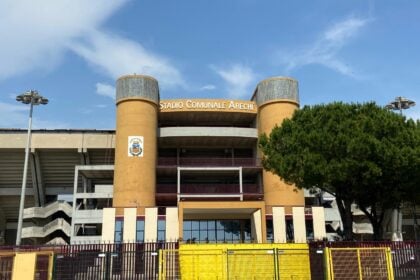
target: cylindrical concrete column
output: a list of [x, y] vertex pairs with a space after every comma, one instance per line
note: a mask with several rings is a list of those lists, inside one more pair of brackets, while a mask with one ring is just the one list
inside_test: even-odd
[[[113, 204], [114, 208], [134, 207], [138, 208], [140, 213], [144, 212], [144, 207], [151, 207], [155, 206], [155, 197], [157, 149], [157, 126], [159, 95], [159, 90], [157, 81], [151, 77], [139, 75], [122, 76], [117, 81], [116, 97], [117, 113], [116, 126], [114, 188]], [[117, 209], [117, 214], [121, 212]]]
[[[290, 118], [295, 110], [299, 107], [298, 82], [294, 79], [282, 77], [275, 77], [261, 81], [258, 85], [256, 91], [255, 100], [258, 106], [258, 128], [259, 134], [266, 133], [268, 136], [277, 123], [279, 126], [285, 118]], [[267, 208], [267, 212], [270, 213], [273, 206], [304, 206], [304, 196], [303, 191], [296, 191], [294, 186], [289, 185], [282, 181], [278, 176], [266, 171], [263, 171], [264, 198]]]

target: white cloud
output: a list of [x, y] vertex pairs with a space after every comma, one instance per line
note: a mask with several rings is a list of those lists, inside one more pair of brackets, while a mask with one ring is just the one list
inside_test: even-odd
[[115, 99], [116, 93], [116, 88], [108, 84], [100, 83], [96, 83], [96, 93], [103, 96], [109, 97], [113, 99]]
[[72, 40], [76, 40], [85, 33], [95, 29], [117, 9], [127, 1], [123, 0], [112, 0], [108, 1], [94, 0], [90, 1], [78, 0], [46, 0], [41, 2], [29, 0], [2, 0], [0, 4], [0, 36], [2, 40], [0, 47], [0, 80], [9, 78], [36, 69], [50, 69], [57, 65], [66, 49], [66, 47]]
[[324, 33], [324, 39], [330, 42], [337, 44], [342, 44], [346, 42], [350, 38], [356, 34], [362, 26], [363, 27], [367, 22], [367, 19], [349, 18], [345, 20], [335, 24]]
[[210, 67], [224, 80], [227, 85], [227, 93], [228, 97], [233, 98], [243, 98], [247, 96], [251, 96], [252, 92], [252, 87], [255, 86], [256, 75], [250, 67], [239, 64], [235, 64], [225, 68], [219, 68], [214, 66]]
[[[29, 107], [27, 104], [26, 106], [22, 104], [18, 105], [0, 102], [0, 128], [20, 128], [27, 129], [28, 125], [29, 115]], [[34, 129], [44, 128], [48, 129], [59, 128], [67, 128], [68, 124], [63, 122], [47, 121], [40, 119], [36, 116], [36, 109], [34, 109], [34, 113], [33, 126]]]
[[90, 64], [114, 79], [121, 75], [133, 73], [148, 74], [156, 77], [163, 86], [183, 86], [183, 81], [179, 72], [168, 59], [144, 48], [140, 43], [113, 35], [102, 30], [101, 25], [119, 8], [127, 2], [127, 0], [88, 0], [46, 0], [41, 2], [29, 0], [2, 0], [0, 4], [0, 37], [2, 41], [0, 45], [0, 80], [10, 78], [34, 70], [51, 70], [59, 64], [64, 54], [70, 50], [81, 56]]
[[200, 87], [199, 91], [208, 91], [215, 90], [216, 88], [216, 86], [212, 84], [207, 84], [205, 85], [201, 87]]
[[286, 65], [286, 70], [289, 71], [306, 65], [315, 64], [319, 64], [329, 68], [341, 74], [355, 78], [360, 78], [351, 67], [340, 59], [337, 54], [351, 39], [357, 35], [360, 31], [370, 20], [361, 18], [351, 17], [336, 23], [325, 31], [312, 45], [303, 48], [295, 52], [283, 52], [279, 53], [280, 58], [282, 63]]
[[184, 83], [178, 70], [165, 58], [152, 52], [147, 50], [139, 43], [119, 37], [114, 35], [96, 31], [91, 33], [85, 41], [72, 44], [71, 49], [76, 53], [81, 56], [93, 65], [98, 67], [110, 77], [114, 79], [126, 74], [130, 74], [134, 73], [150, 75], [158, 79], [159, 83], [164, 87], [183, 86]]
[[105, 104], [98, 104], [93, 106], [96, 108], [106, 108], [109, 106]]

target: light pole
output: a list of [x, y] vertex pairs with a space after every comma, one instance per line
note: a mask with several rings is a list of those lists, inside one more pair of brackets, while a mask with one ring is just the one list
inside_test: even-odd
[[[387, 109], [394, 110], [399, 110], [401, 116], [403, 115], [402, 112], [403, 110], [408, 109], [416, 105], [416, 103], [412, 100], [400, 96], [395, 98], [395, 100], [389, 103], [385, 106]], [[393, 213], [393, 221], [394, 219], [393, 225], [396, 226], [397, 233], [400, 233], [402, 238], [402, 236], [401, 232], [399, 229], [402, 225], [402, 220], [399, 209], [395, 209]], [[416, 241], [417, 239], [417, 228], [416, 211], [416, 207], [414, 202], [413, 205], [413, 221], [414, 237]], [[401, 236], [397, 236], [397, 240], [399, 240]]]
[[398, 110], [400, 111], [400, 115], [402, 115], [402, 110], [404, 109], [408, 109], [411, 107], [415, 106], [416, 103], [412, 100], [410, 100], [404, 97], [398, 96], [400, 97], [396, 97], [395, 100], [389, 103], [385, 106], [388, 109], [394, 110]]
[[48, 103], [48, 99], [44, 98], [43, 96], [39, 95], [37, 91], [33, 90], [30, 90], [16, 97], [16, 100], [25, 104], [30, 104], [29, 119], [28, 129], [27, 140], [25, 151], [25, 156], [23, 174], [21, 193], [19, 212], [18, 221], [17, 235], [16, 240], [16, 244], [17, 246], [21, 245], [22, 228], [23, 220], [23, 215], [25, 199], [26, 188], [27, 174], [29, 154], [29, 151], [31, 143], [32, 114], [34, 105], [41, 105], [39, 104], [45, 105]]

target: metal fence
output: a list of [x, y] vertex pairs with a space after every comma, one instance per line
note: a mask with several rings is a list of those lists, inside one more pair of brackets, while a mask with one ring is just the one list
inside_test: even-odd
[[122, 244], [105, 244], [83, 245], [74, 245], [63, 248], [62, 252], [55, 255], [53, 278], [62, 280], [79, 279], [77, 280], [92, 279], [104, 280], [119, 279], [158, 279], [159, 265], [159, 250], [166, 249], [177, 249], [177, 243], [126, 243]]
[[13, 265], [14, 259], [14, 255], [8, 255], [10, 254], [1, 255], [0, 253], [0, 280], [11, 280], [12, 278]]
[[[392, 262], [392, 266], [394, 274], [394, 279], [399, 280], [420, 280], [420, 242], [408, 241], [401, 241], [393, 242], [380, 241], [376, 242], [313, 242], [309, 243], [310, 264], [311, 270], [311, 279], [316, 280], [323, 280], [326, 276], [325, 272], [326, 268], [325, 258], [324, 254], [325, 248], [386, 248], [390, 248]], [[347, 268], [352, 264], [346, 262]], [[342, 259], [346, 260], [348, 259], [343, 257]]]
[[325, 253], [327, 256], [327, 271], [328, 279], [342, 280], [349, 279], [358, 279], [393, 280], [394, 278], [391, 261], [390, 248], [370, 248], [366, 247], [364, 248], [326, 248]]
[[[54, 279], [153, 279], [198, 279], [196, 275], [201, 275], [200, 279], [307, 279], [320, 280], [328, 279], [328, 267], [343, 274], [336, 274], [334, 279], [348, 279], [354, 276], [354, 279], [384, 279], [384, 268], [382, 260], [387, 257], [380, 253], [375, 253], [376, 248], [389, 248], [395, 280], [420, 280], [420, 242], [312, 242], [308, 244], [179, 244], [174, 242], [170, 243], [97, 244], [88, 244], [57, 246], [38, 246], [0, 247], [0, 280], [9, 280], [13, 279], [15, 261], [19, 254], [36, 254], [34, 279], [39, 280], [50, 279], [51, 274]], [[334, 261], [329, 262], [328, 257]], [[358, 275], [352, 275], [358, 271]], [[360, 250], [364, 248], [371, 250]]]

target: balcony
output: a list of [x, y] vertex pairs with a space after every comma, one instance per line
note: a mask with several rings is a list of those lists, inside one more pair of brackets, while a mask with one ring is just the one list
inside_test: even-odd
[[158, 157], [158, 167], [174, 167], [178, 166], [191, 167], [203, 166], [222, 167], [240, 167], [238, 166], [253, 168], [261, 168], [261, 162], [259, 158], [229, 158], [207, 157], [208, 158], [203, 157], [199, 158], [193, 157]]
[[174, 200], [178, 199], [183, 200], [243, 200], [247, 201], [258, 200], [263, 200], [263, 193], [260, 187], [256, 184], [243, 184], [243, 193], [240, 192], [240, 186], [237, 184], [181, 184], [179, 195], [177, 192], [177, 184], [158, 184], [156, 190], [157, 197], [170, 199]]

